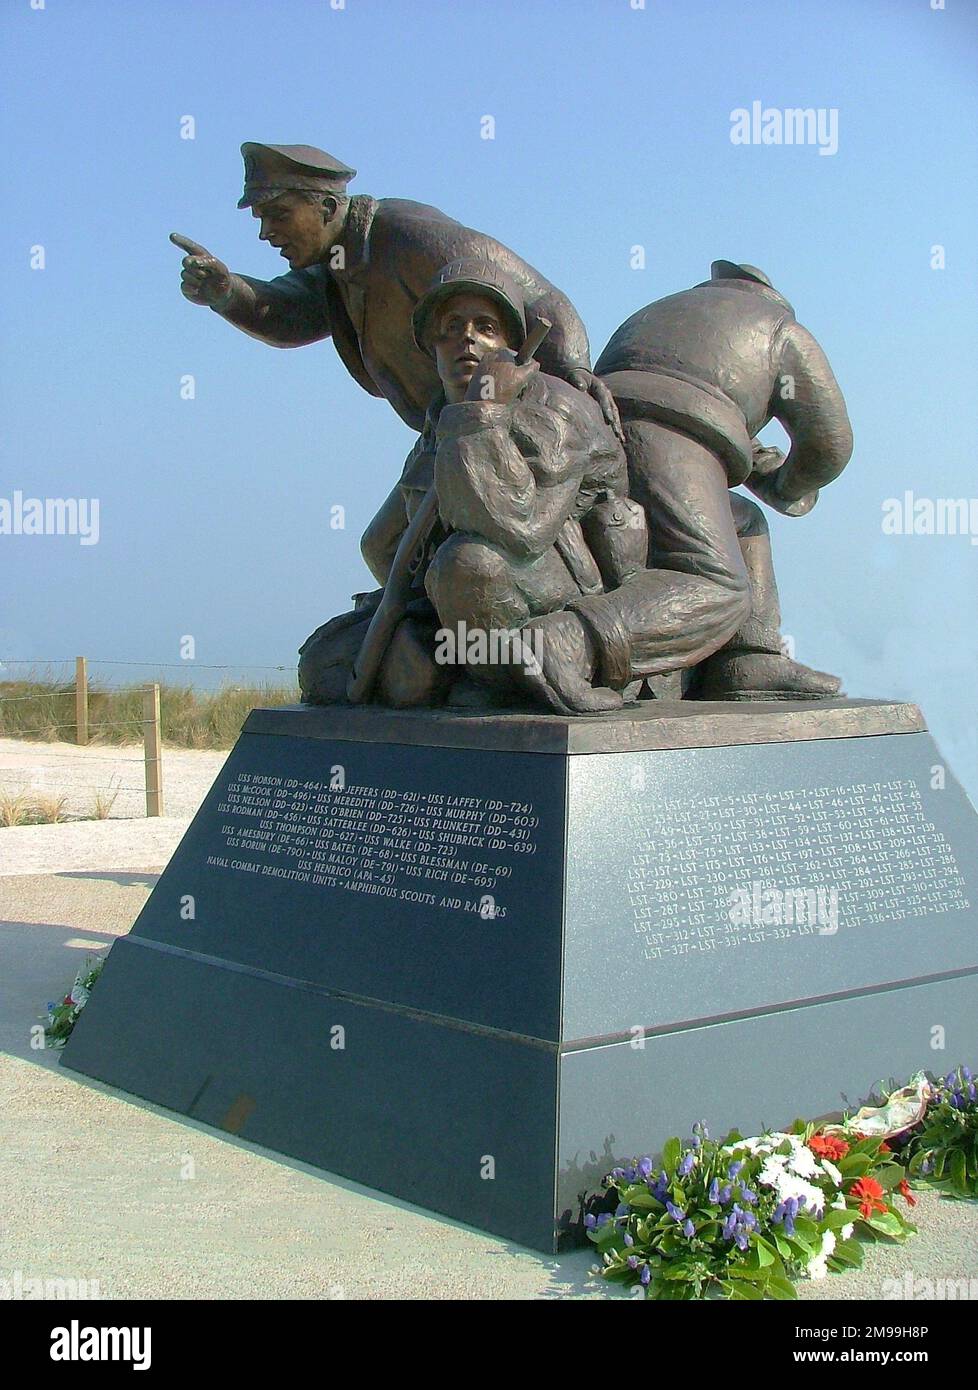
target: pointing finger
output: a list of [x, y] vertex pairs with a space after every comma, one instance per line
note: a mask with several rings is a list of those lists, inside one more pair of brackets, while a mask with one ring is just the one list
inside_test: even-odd
[[179, 248], [192, 255], [196, 255], [209, 256], [210, 254], [203, 246], [177, 233], [171, 233], [169, 237], [170, 241]]

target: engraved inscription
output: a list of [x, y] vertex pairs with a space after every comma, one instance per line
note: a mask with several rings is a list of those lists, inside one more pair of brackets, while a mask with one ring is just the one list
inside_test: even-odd
[[632, 830], [639, 843], [627, 873], [634, 930], [642, 936], [645, 958], [656, 959], [794, 939], [967, 909], [967, 887], [946, 836], [927, 818], [917, 783], [905, 779], [845, 786], [702, 798], [693, 804], [677, 799], [635, 808]]
[[[484, 918], [505, 917], [507, 908], [491, 895], [510, 878], [519, 859], [536, 854], [539, 819], [531, 803], [412, 791], [361, 784], [335, 788], [329, 782], [240, 773], [228, 786], [218, 807], [224, 854], [207, 855], [208, 866], [445, 908], [472, 910]], [[466, 901], [460, 894], [478, 894]]]

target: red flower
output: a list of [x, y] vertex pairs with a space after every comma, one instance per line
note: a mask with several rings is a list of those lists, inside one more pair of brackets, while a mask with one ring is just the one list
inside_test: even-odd
[[71, 1005], [73, 1001], [72, 1000], [70, 995], [66, 995], [63, 1000], [63, 1005]]
[[850, 1148], [849, 1144], [841, 1138], [814, 1133], [808, 1141], [808, 1146], [817, 1157], [827, 1159], [831, 1161], [838, 1160], [846, 1156]]
[[881, 1200], [884, 1190], [879, 1182], [872, 1178], [864, 1177], [857, 1180], [849, 1190], [849, 1195], [860, 1199], [860, 1214], [865, 1220], [869, 1220], [876, 1211], [883, 1213], [888, 1211], [886, 1203]]
[[898, 1190], [900, 1194], [907, 1202], [910, 1207], [916, 1206], [918, 1200], [911, 1192], [907, 1179], [903, 1178], [898, 1185]]

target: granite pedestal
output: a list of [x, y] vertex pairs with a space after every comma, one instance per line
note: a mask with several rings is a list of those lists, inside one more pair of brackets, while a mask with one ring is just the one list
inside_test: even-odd
[[548, 1252], [579, 1214], [579, 1196], [613, 1166], [704, 1119], [716, 1135], [734, 1124], [752, 1131], [861, 1104], [875, 1082], [978, 1057], [978, 819], [912, 705], [841, 700], [791, 706], [657, 702], [601, 718], [302, 708], [256, 710], [129, 935], [120, 939], [63, 1055], [63, 1065], [316, 1166]]

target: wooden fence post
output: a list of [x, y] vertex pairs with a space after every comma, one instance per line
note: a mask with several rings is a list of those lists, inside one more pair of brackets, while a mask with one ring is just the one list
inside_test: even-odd
[[160, 706], [160, 690], [159, 683], [145, 686], [143, 704], [146, 813], [148, 817], [164, 816]]
[[75, 695], [76, 717], [76, 741], [78, 745], [88, 745], [89, 741], [88, 718], [88, 696], [87, 661], [85, 657], [79, 655], [76, 659]]

